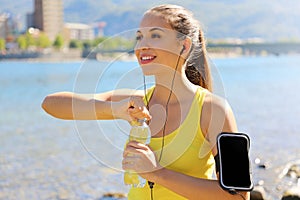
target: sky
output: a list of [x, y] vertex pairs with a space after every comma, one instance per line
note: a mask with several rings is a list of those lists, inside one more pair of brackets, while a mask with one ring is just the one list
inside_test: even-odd
[[[272, 40], [291, 40], [300, 38], [300, 0], [205, 0], [183, 0], [162, 1], [154, 0], [141, 3], [141, 0], [87, 0], [83, 1], [77, 0], [64, 0], [65, 22], [72, 22], [90, 23], [104, 19], [109, 21], [106, 32], [111, 34], [126, 29], [128, 25], [137, 26], [140, 19], [136, 16], [141, 16], [142, 12], [155, 5], [167, 3], [179, 4], [193, 11], [196, 18], [200, 20], [207, 34], [213, 38], [220, 38], [227, 37], [240, 38], [259, 37]], [[0, 13], [4, 11], [11, 11], [23, 24], [22, 28], [24, 28], [26, 13], [33, 12], [33, 0], [20, 0], [16, 1], [0, 0]]]

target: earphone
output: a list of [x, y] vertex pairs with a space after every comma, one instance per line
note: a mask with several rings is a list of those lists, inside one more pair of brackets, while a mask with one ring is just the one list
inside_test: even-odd
[[183, 47], [181, 51], [180, 50], [180, 55], [182, 55], [182, 54], [186, 48], [183, 44]]

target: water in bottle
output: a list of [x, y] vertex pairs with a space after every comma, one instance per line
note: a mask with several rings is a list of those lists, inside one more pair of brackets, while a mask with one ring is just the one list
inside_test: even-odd
[[[146, 122], [146, 119], [142, 119], [140, 120], [134, 121], [131, 123], [132, 127], [130, 131], [129, 140], [130, 141], [136, 141], [144, 144], [148, 144], [150, 143], [151, 135], [149, 127]], [[124, 172], [124, 182], [127, 186], [128, 185], [135, 187], [144, 187], [147, 181], [140, 176], [134, 171], [133, 170], [129, 170]]]

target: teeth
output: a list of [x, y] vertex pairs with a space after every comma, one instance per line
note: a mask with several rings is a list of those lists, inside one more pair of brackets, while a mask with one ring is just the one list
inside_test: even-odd
[[145, 56], [141, 57], [141, 60], [151, 60], [155, 57], [151, 56]]

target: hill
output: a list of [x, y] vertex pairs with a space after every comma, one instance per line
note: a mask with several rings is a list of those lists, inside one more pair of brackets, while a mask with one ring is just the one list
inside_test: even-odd
[[[190, 0], [173, 0], [167, 2], [181, 5], [193, 11], [197, 19], [201, 21], [204, 26], [207, 37], [212, 38], [250, 38], [257, 37], [269, 40], [300, 40], [300, 12], [298, 12], [300, 5], [300, 1], [290, 0], [263, 0], [202, 0], [198, 1]], [[103, 0], [99, 1], [91, 0], [64, 0], [64, 17], [66, 22], [74, 22], [91, 23], [99, 21], [106, 21], [107, 23], [105, 30], [105, 35], [112, 35], [130, 29], [138, 27], [139, 21], [144, 11], [155, 5], [161, 4], [162, 1], [151, 1], [129, 0], [124, 1], [120, 0]], [[33, 0], [20, 0], [16, 1], [0, 0], [0, 13], [4, 11], [9, 11], [20, 16], [20, 19], [25, 19], [25, 14], [33, 11]]]

